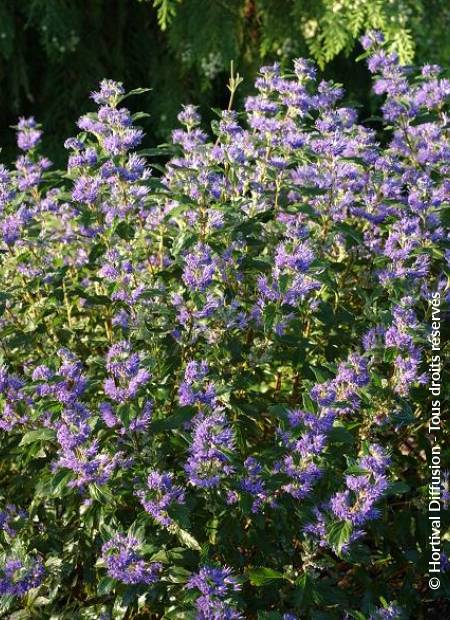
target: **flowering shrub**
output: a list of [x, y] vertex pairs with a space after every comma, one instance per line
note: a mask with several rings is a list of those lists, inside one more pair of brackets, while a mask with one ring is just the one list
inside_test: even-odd
[[178, 117], [184, 128], [173, 132], [174, 156], [161, 168], [144, 158], [166, 151], [136, 152], [143, 134], [122, 102], [126, 96], [121, 84], [106, 79], [92, 96], [99, 110], [78, 120], [79, 135], [66, 141], [69, 157], [66, 171], [55, 171], [38, 150], [42, 131], [33, 119], [21, 119], [17, 128], [21, 154], [12, 170], [0, 169], [1, 311], [0, 431], [2, 444], [0, 515], [1, 542], [0, 589], [3, 617], [220, 619], [255, 618], [268, 620], [420, 618], [448, 595], [446, 539], [442, 541], [442, 588], [433, 595], [426, 585], [428, 525], [425, 509], [428, 483], [427, 393], [428, 328], [431, 298], [447, 296], [448, 238], [448, 146], [444, 105], [450, 86], [435, 66], [425, 66], [417, 77], [384, 50], [380, 36], [374, 32], [363, 39], [386, 127], [381, 142], [373, 130], [358, 122], [355, 110], [340, 106], [341, 86], [317, 81], [314, 64], [299, 58], [291, 75], [281, 76], [277, 66], [263, 67], [244, 113], [221, 112], [209, 140], [194, 106], [186, 106]]

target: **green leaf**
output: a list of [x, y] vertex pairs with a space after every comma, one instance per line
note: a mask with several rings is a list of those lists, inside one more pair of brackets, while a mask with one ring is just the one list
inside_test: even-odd
[[407, 493], [410, 491], [410, 487], [406, 482], [402, 481], [397, 481], [389, 485], [388, 491], [388, 495], [399, 495]]
[[65, 470], [61, 470], [56, 473], [52, 479], [51, 484], [51, 491], [53, 496], [61, 496], [65, 494], [64, 492], [68, 489], [68, 484], [72, 479], [72, 473]]
[[352, 532], [353, 528], [352, 524], [347, 521], [337, 521], [339, 522], [332, 523], [328, 530], [328, 534], [327, 538], [329, 543], [336, 551], [340, 555], [343, 547], [348, 541]]
[[309, 574], [305, 572], [296, 580], [295, 585], [296, 586], [295, 591], [294, 598], [295, 602], [298, 607], [308, 607], [313, 599], [313, 595], [315, 587], [314, 582], [312, 578]]
[[273, 569], [264, 567], [258, 567], [248, 570], [247, 574], [249, 578], [251, 584], [255, 586], [262, 586], [273, 580], [285, 579], [284, 574]]
[[132, 115], [132, 117], [133, 122], [134, 122], [143, 118], [149, 118], [150, 116], [150, 114], [143, 112], [138, 112]]
[[367, 620], [366, 616], [361, 612], [357, 611], [350, 611], [350, 615], [352, 616], [354, 620]]
[[278, 404], [269, 406], [268, 409], [269, 413], [273, 416], [280, 418], [285, 421], [287, 421], [288, 417], [288, 412], [291, 408], [288, 404], [284, 404], [280, 403]]
[[151, 91], [153, 89], [149, 88], [137, 88], [130, 91], [119, 97], [118, 96], [118, 101], [121, 102], [131, 96], [143, 94]]
[[181, 543], [187, 547], [194, 550], [199, 551], [201, 550], [201, 547], [197, 540], [187, 531], [177, 526], [175, 532]]
[[329, 438], [331, 443], [343, 443], [350, 444], [354, 442], [354, 438], [352, 434], [342, 426], [338, 426], [333, 428], [332, 428], [329, 434]]
[[176, 14], [176, 4], [182, 0], [153, 0], [153, 5], [156, 10], [157, 8], [157, 15], [158, 23], [162, 31], [165, 31], [172, 20]]
[[174, 563], [181, 561], [186, 554], [186, 550], [183, 546], [170, 549], [161, 549], [153, 554], [152, 554], [150, 558], [150, 562]]
[[185, 423], [189, 421], [193, 416], [195, 414], [195, 410], [191, 412], [187, 407], [185, 411], [180, 412], [161, 420], [157, 420], [151, 423], [150, 428], [151, 432], [159, 432], [172, 429], [183, 427]]
[[99, 581], [97, 585], [97, 594], [98, 596], [102, 596], [108, 594], [115, 588], [116, 584], [115, 580], [114, 579], [107, 576], [103, 576]]
[[186, 583], [190, 576], [191, 572], [183, 567], [179, 566], [174, 566], [171, 570], [169, 576], [170, 580], [174, 583]]
[[206, 528], [207, 529], [209, 542], [214, 546], [217, 542], [217, 535], [219, 527], [219, 520], [216, 516], [207, 523]]
[[314, 403], [311, 398], [308, 394], [304, 393], [302, 397], [304, 409], [310, 412], [315, 413], [315, 408]]
[[132, 225], [124, 221], [121, 221], [116, 227], [114, 231], [120, 238], [126, 240], [130, 240], [134, 238], [135, 231]]
[[144, 157], [158, 157], [162, 156], [173, 155], [175, 151], [175, 148], [164, 147], [156, 147], [152, 148], [142, 149], [137, 152], [138, 155]]
[[36, 430], [28, 431], [22, 438], [20, 442], [19, 446], [22, 446], [30, 444], [41, 441], [51, 441], [55, 440], [55, 431], [51, 429], [47, 428], [43, 428]]
[[311, 369], [319, 383], [324, 383], [330, 378], [331, 374], [331, 373], [326, 370], [320, 368], [312, 367]]

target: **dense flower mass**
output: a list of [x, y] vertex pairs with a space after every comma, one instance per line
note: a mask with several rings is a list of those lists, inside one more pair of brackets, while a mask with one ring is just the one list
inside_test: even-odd
[[149, 564], [144, 561], [137, 550], [138, 542], [134, 537], [118, 534], [102, 546], [102, 554], [106, 567], [108, 575], [113, 578], [126, 584], [150, 584], [157, 580], [158, 574], [162, 567], [160, 563], [153, 562]]
[[46, 571], [40, 558], [28, 558], [25, 562], [16, 557], [5, 558], [0, 569], [0, 596], [8, 595], [14, 597], [23, 597], [31, 588], [37, 588], [42, 582]]
[[217, 618], [222, 618], [225, 620], [237, 620], [243, 616], [231, 606], [225, 603], [224, 600], [232, 591], [236, 591], [240, 589], [240, 585], [231, 574], [231, 569], [227, 567], [223, 568], [216, 568], [208, 566], [203, 566], [198, 573], [193, 575], [189, 580], [187, 584], [187, 588], [199, 590], [200, 595], [196, 600], [196, 606], [197, 612], [196, 617], [200, 620], [213, 620]]
[[173, 484], [173, 473], [160, 473], [157, 471], [152, 471], [147, 478], [147, 489], [137, 493], [145, 510], [154, 518], [156, 522], [164, 526], [168, 526], [174, 523], [173, 519], [169, 516], [168, 509], [174, 504], [184, 504], [185, 500], [185, 492], [182, 487]]
[[[242, 113], [226, 109], [212, 125], [213, 137], [207, 136], [196, 106], [183, 106], [171, 148], [137, 150], [144, 133], [123, 103], [127, 95], [122, 84], [105, 79], [91, 96], [97, 109], [78, 119], [79, 134], [67, 140], [68, 170], [58, 171], [40, 154], [42, 129], [33, 118], [20, 119], [17, 129], [20, 154], [11, 170], [0, 165], [0, 438], [3, 458], [0, 467], [0, 616], [11, 617], [26, 610], [35, 617], [119, 618], [309, 620], [419, 619], [441, 605], [448, 588], [448, 536], [439, 550], [442, 590], [427, 592], [429, 527], [424, 516], [428, 490], [428, 368], [437, 349], [443, 360], [444, 342], [437, 335], [449, 295], [449, 147], [446, 106], [450, 85], [435, 66], [424, 66], [418, 75], [401, 65], [377, 33], [368, 33], [362, 41], [376, 92], [382, 98], [380, 119], [363, 122], [345, 102], [342, 86], [318, 79], [313, 62], [297, 58], [290, 74], [277, 65], [263, 67]], [[441, 506], [448, 506], [448, 480], [442, 451]]]

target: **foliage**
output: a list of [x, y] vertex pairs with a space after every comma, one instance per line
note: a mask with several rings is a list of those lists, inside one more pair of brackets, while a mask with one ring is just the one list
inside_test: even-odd
[[[99, 109], [78, 119], [79, 135], [64, 142], [70, 154], [66, 170], [55, 170], [40, 152], [42, 130], [33, 118], [21, 118], [17, 127], [20, 155], [12, 169], [0, 168], [1, 304], [0, 434], [2, 459], [0, 466], [1, 612], [9, 618], [117, 618], [311, 620], [426, 618], [433, 611], [445, 616], [448, 593], [448, 520], [442, 511], [441, 589], [427, 591], [429, 451], [427, 371], [432, 300], [448, 298], [448, 137], [444, 107], [450, 88], [433, 65], [413, 77], [383, 45], [379, 32], [363, 37], [377, 95], [386, 98], [381, 108], [387, 136], [384, 146], [350, 108], [341, 105], [342, 87], [316, 79], [314, 63], [298, 58], [286, 76], [277, 65], [263, 67], [243, 112], [218, 111], [211, 139], [200, 128], [197, 108], [184, 106], [170, 146], [139, 150], [144, 134], [122, 102], [130, 95], [145, 94], [142, 88], [126, 94], [121, 84], [105, 79], [92, 97]], [[441, 428], [442, 503], [448, 502], [445, 472], [448, 432]], [[165, 166], [147, 162], [171, 154]], [[240, 76], [232, 76], [230, 95], [237, 88]]]
[[[13, 124], [18, 114], [37, 114], [46, 128], [46, 149], [54, 161], [63, 161], [61, 142], [70, 131], [70, 119], [87, 110], [85, 97], [105, 75], [126, 82], [132, 88], [145, 85], [154, 89], [140, 104], [153, 111], [150, 129], [152, 141], [165, 140], [176, 123], [176, 115], [181, 104], [195, 101], [202, 106], [207, 119], [211, 108], [224, 106], [223, 85], [232, 59], [246, 81], [242, 93], [250, 94], [253, 79], [261, 62], [279, 61], [287, 68], [293, 57], [310, 54], [318, 61], [326, 76], [345, 84], [350, 100], [359, 101], [370, 115], [373, 105], [368, 94], [368, 77], [362, 65], [355, 73], [353, 60], [361, 51], [357, 39], [364, 28], [374, 27], [382, 30], [393, 49], [399, 52], [402, 61], [410, 62], [416, 53], [416, 61], [446, 63], [450, 53], [447, 33], [450, 26], [448, 3], [443, 0], [319, 0], [220, 0], [212, 2], [201, 0], [157, 0], [145, 2], [134, 0], [91, 0], [88, 11], [84, 4], [65, 0], [30, 0], [26, 2], [11, 2], [0, 0], [0, 122], [3, 128]], [[11, 155], [11, 147], [3, 156], [7, 162]]]
[[157, 9], [158, 24], [162, 30], [166, 30], [168, 25], [176, 13], [176, 3], [181, 0], [154, 0], [153, 6]]

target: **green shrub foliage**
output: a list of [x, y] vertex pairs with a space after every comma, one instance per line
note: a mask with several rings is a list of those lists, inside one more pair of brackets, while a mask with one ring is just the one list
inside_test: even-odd
[[[448, 296], [448, 139], [445, 103], [450, 87], [434, 64], [413, 72], [403, 66], [377, 31], [362, 38], [385, 128], [385, 143], [343, 103], [341, 86], [317, 79], [314, 62], [298, 58], [286, 73], [277, 65], [263, 66], [242, 112], [233, 111], [232, 99], [240, 78], [232, 77], [229, 109], [218, 113], [209, 136], [201, 129], [199, 111], [191, 104], [183, 107], [169, 147], [142, 150], [141, 114], [130, 114], [123, 100], [146, 89], [126, 93], [121, 83], [104, 79], [92, 96], [98, 110], [80, 117], [77, 136], [66, 140], [67, 168], [57, 171], [41, 152], [41, 129], [33, 117], [20, 119], [16, 129], [20, 154], [12, 167], [0, 166], [0, 442], [0, 610], [5, 618], [155, 619], [368, 620], [429, 618], [432, 609], [445, 617], [449, 565], [445, 428], [435, 405], [431, 438], [428, 378], [433, 344], [444, 355], [445, 302]], [[430, 445], [441, 446], [433, 472], [442, 506], [439, 549], [440, 589], [428, 590], [431, 526], [427, 515]]]

